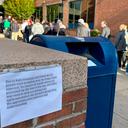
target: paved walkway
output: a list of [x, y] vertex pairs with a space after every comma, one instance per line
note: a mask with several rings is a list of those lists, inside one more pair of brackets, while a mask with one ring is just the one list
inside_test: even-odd
[[116, 89], [115, 102], [114, 112], [113, 119], [113, 128], [128, 128], [128, 76], [126, 76], [124, 72], [120, 71], [118, 72], [117, 81]]

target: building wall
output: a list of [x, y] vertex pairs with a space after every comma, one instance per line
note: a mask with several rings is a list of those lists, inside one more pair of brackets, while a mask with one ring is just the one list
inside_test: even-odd
[[[97, 29], [101, 30], [101, 28], [100, 24], [102, 20], [106, 20], [107, 21], [109, 26], [111, 29], [111, 34], [114, 35], [116, 34], [119, 28], [119, 25], [123, 23], [126, 24], [128, 24], [128, 16], [127, 11], [128, 13], [128, 6], [127, 8], [128, 2], [128, 0], [94, 0], [96, 1], [95, 6], [95, 16], [94, 20], [95, 24], [95, 28], [99, 28]], [[63, 21], [63, 22], [67, 27], [68, 25], [68, 19], [69, 21], [68, 16], [69, 16], [68, 3], [71, 0], [63, 0], [63, 5], [64, 9], [62, 10], [64, 11], [63, 18], [64, 16]], [[62, 3], [62, 0], [46, 0], [45, 2], [46, 6], [49, 5], [60, 3]], [[82, 10], [86, 10], [86, 0], [83, 0], [82, 9]], [[40, 5], [39, 3], [43, 1], [44, 0], [36, 0], [37, 5], [36, 6]], [[46, 18], [47, 20], [47, 12], [46, 10], [44, 14], [43, 14]]]
[[128, 0], [96, 0], [96, 4], [95, 19], [95, 27], [100, 29], [100, 27], [101, 29], [100, 24], [102, 20], [106, 20], [108, 23], [111, 29], [112, 35], [115, 35], [117, 33], [119, 26], [119, 25], [123, 23], [128, 25], [128, 13], [127, 15], [128, 9]]
[[42, 6], [43, 0], [35, 0], [35, 6], [38, 7]]
[[[62, 3], [62, 0], [45, 0], [45, 2], [43, 4], [42, 3], [43, 0], [35, 0], [35, 6], [38, 7], [38, 6], [42, 4], [42, 6], [43, 6], [43, 17], [46, 21], [47, 17], [47, 6], [50, 5], [61, 3]], [[63, 12], [67, 12], [63, 14], [63, 22], [67, 27], [68, 23], [68, 18], [69, 10], [68, 6], [69, 8], [68, 4], [68, 0], [63, 0]]]
[[[26, 43], [19, 43], [21, 42], [16, 43], [12, 40], [7, 40], [1, 39], [0, 46], [0, 55], [2, 55], [2, 57], [0, 57], [0, 70], [1, 72], [5, 72], [5, 70], [18, 69], [34, 68], [34, 69], [39, 67], [46, 66], [55, 65], [59, 64], [61, 66], [62, 70], [62, 76], [63, 82], [62, 87], [63, 89], [62, 94], [57, 94], [59, 95], [57, 96], [62, 95], [62, 109], [59, 111], [55, 111], [51, 113], [44, 115], [40, 116], [39, 114], [37, 118], [34, 118], [32, 115], [31, 120], [30, 120], [19, 123], [17, 123], [3, 128], [85, 128], [86, 115], [87, 109], [87, 99], [88, 95], [87, 80], [87, 60], [85, 57], [81, 57], [61, 52], [44, 48], [42, 47], [36, 47], [32, 45], [30, 45]], [[12, 113], [12, 116], [10, 120], [12, 119], [12, 120], [19, 116], [19, 114], [23, 114], [23, 117], [28, 115], [26, 111], [29, 110], [29, 112], [33, 113], [30, 108], [31, 103], [29, 106], [25, 106], [23, 107], [27, 107], [24, 112], [21, 108], [21, 112], [17, 112], [14, 116]], [[41, 99], [39, 99], [37, 103], [35, 100], [35, 111], [37, 110]], [[54, 102], [51, 96], [49, 101], [48, 99], [47, 102], [49, 103]], [[49, 88], [45, 90], [48, 90], [53, 87], [47, 87]], [[45, 109], [42, 105], [42, 110]], [[16, 111], [10, 110], [14, 113]], [[37, 93], [36, 96], [40, 96]], [[46, 97], [42, 97], [45, 99], [46, 101]], [[49, 91], [48, 95], [51, 94]], [[15, 55], [15, 57], [11, 56]], [[20, 117], [18, 120], [20, 121]], [[4, 108], [0, 109], [3, 110]]]

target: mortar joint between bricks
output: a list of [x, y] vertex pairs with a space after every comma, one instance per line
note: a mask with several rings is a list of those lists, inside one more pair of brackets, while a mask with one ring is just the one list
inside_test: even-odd
[[73, 104], [72, 111], [73, 114], [75, 111], [75, 102], [71, 103]]

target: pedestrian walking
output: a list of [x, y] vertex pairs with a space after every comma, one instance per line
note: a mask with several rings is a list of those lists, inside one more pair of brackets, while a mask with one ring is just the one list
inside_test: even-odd
[[101, 36], [108, 38], [110, 38], [110, 28], [108, 26], [106, 21], [102, 21], [101, 24], [102, 29], [102, 33]]

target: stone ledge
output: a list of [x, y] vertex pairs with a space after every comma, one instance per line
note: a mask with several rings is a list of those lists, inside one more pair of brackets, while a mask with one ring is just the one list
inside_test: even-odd
[[79, 56], [69, 54], [37, 46], [25, 43], [19, 41], [15, 41], [3, 39], [4, 40], [0, 39], [0, 72], [3, 72], [9, 70], [13, 70], [31, 68], [37, 68], [41, 66], [51, 65], [58, 64], [62, 66], [63, 88], [62, 110], [36, 118], [32, 120], [27, 121], [9, 126], [6, 128], [42, 128], [40, 127], [47, 128], [52, 128], [56, 127], [60, 128], [65, 127], [74, 128], [72, 127], [77, 127], [85, 128], [85, 127], [84, 123], [86, 118], [87, 100], [87, 59]]
[[72, 89], [85, 87], [87, 84], [87, 59], [83, 57], [78, 56], [62, 52], [58, 52], [58, 51], [45, 48], [29, 44], [18, 41], [7, 40], [5, 39], [0, 39], [0, 70], [1, 72], [6, 69], [13, 69], [31, 67], [35, 67], [42, 66], [46, 65], [59, 64], [62, 66], [63, 72], [63, 86], [64, 90], [72, 90]]

